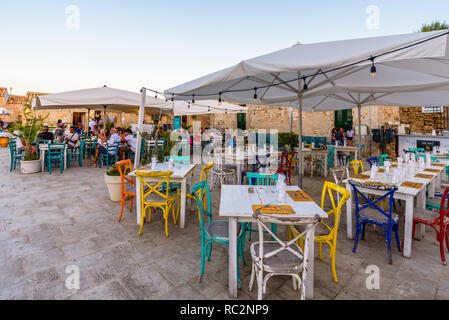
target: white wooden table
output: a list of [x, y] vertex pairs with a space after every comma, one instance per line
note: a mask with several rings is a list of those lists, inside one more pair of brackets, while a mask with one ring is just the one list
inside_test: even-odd
[[[323, 162], [324, 172], [324, 176], [327, 177], [328, 175], [328, 170], [327, 166], [328, 158], [328, 150], [324, 149], [316, 149], [304, 148], [303, 151], [302, 155], [303, 159], [302, 159], [304, 164], [304, 158], [307, 154], [311, 156], [311, 177], [313, 177], [313, 160], [315, 156], [319, 156], [320, 158], [324, 158], [324, 164]], [[303, 177], [304, 175], [304, 167], [303, 165], [302, 171]], [[294, 148], [296, 149], [298, 153], [299, 148]]]
[[[180, 207], [180, 228], [185, 228], [186, 197], [187, 189], [187, 180], [190, 176], [193, 182], [193, 178], [196, 165], [194, 164], [186, 165], [188, 164], [183, 164], [179, 165], [175, 165], [171, 171], [174, 173], [170, 176], [170, 182], [177, 183], [181, 183], [181, 192]], [[136, 189], [137, 225], [141, 225], [141, 186], [135, 173], [137, 171], [135, 170], [128, 175], [136, 177]], [[168, 168], [168, 163], [164, 163], [162, 164], [157, 164], [156, 170], [151, 170], [151, 165], [149, 165], [147, 170], [139, 170], [145, 172], [165, 172], [170, 171]], [[144, 180], [148, 182], [158, 182], [164, 177], [145, 177]]]
[[[415, 177], [406, 179], [399, 184], [398, 189], [393, 196], [396, 199], [405, 201], [406, 208], [405, 212], [404, 245], [403, 255], [406, 257], [411, 257], [412, 249], [412, 236], [414, 209], [414, 199], [417, 198], [417, 207], [425, 209], [426, 207], [426, 191], [429, 186], [429, 195], [433, 198], [435, 190], [435, 185], [441, 185], [441, 174], [445, 168], [432, 166], [431, 169], [435, 169], [441, 171], [438, 173], [432, 173], [421, 170], [417, 170], [417, 174], [421, 173], [429, 175], [433, 175], [433, 179], [424, 179]], [[346, 207], [347, 211], [347, 237], [350, 239], [354, 239], [353, 234], [353, 212], [354, 195], [352, 187], [346, 179], [344, 182], [348, 191], [350, 192], [351, 196], [348, 200]], [[385, 194], [387, 191], [359, 188], [358, 188], [362, 193], [381, 196]], [[404, 187], [399, 185], [406, 181], [415, 182], [424, 184], [420, 189]], [[391, 181], [386, 181], [385, 174], [378, 174], [379, 178], [373, 181], [378, 182], [391, 184]], [[417, 236], [418, 239], [423, 236], [425, 228], [421, 227]], [[372, 181], [371, 179], [365, 180], [350, 178], [353, 180], [362, 183], [368, 181]], [[366, 175], [370, 175], [370, 171], [363, 173]]]
[[[238, 293], [237, 286], [237, 222], [255, 222], [253, 215], [252, 205], [271, 204], [286, 205], [290, 205], [296, 213], [294, 217], [313, 218], [317, 216], [321, 218], [328, 218], [327, 214], [314, 202], [295, 202], [287, 195], [283, 203], [277, 202], [277, 192], [275, 186], [257, 186], [254, 193], [250, 194], [248, 190], [251, 186], [231, 185], [222, 185], [219, 215], [220, 217], [229, 219], [229, 293], [231, 298], [236, 298]], [[306, 250], [308, 250], [310, 259], [309, 261], [306, 288], [306, 298], [313, 298], [314, 245], [314, 241], [310, 241]], [[288, 186], [287, 190], [295, 191], [300, 189], [294, 186]], [[314, 229], [311, 235], [311, 239], [314, 239]]]
[[[48, 144], [40, 144], [39, 147], [40, 157], [41, 163], [41, 167], [43, 173], [45, 170], [45, 154], [48, 150]], [[65, 145], [64, 154], [64, 169], [67, 169], [67, 145]]]
[[359, 149], [358, 147], [350, 146], [343, 146], [335, 145], [334, 160], [334, 166], [337, 166], [338, 160], [338, 152], [349, 153], [354, 153], [355, 157], [354, 156], [354, 160], [358, 159], [358, 153]]

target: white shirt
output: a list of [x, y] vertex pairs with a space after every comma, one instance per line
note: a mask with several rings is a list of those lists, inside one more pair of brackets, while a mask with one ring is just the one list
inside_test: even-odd
[[132, 134], [128, 134], [125, 138], [127, 144], [131, 149], [134, 153], [136, 150], [137, 139], [132, 135]]
[[97, 125], [95, 121], [91, 120], [89, 123], [89, 127], [92, 132], [94, 132], [94, 129], [96, 125]]
[[352, 130], [348, 130], [347, 132], [347, 136], [350, 138], [352, 138], [354, 134], [354, 131]]
[[[117, 134], [119, 133], [113, 133], [115, 134], [111, 135], [110, 139], [108, 141], [108, 145], [111, 146], [118, 142], [120, 143], [121, 139], [119, 135]], [[108, 153], [112, 154], [115, 154], [115, 151], [111, 151]]]
[[[67, 144], [73, 147], [77, 147], [76, 146], [78, 143], [79, 138], [79, 134], [75, 132], [72, 134], [73, 133], [69, 133], [67, 136], [70, 140], [67, 141]], [[74, 141], [76, 142], [71, 142]], [[70, 141], [71, 140], [73, 141]]]

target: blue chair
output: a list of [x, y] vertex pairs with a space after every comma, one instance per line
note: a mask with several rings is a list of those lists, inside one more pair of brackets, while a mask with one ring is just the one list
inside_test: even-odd
[[[263, 163], [260, 161], [259, 155], [256, 154], [256, 163], [254, 164], [252, 164], [253, 169], [252, 172], [257, 172], [261, 169], [263, 169], [267, 167], [267, 163], [271, 154], [267, 154]], [[244, 182], [244, 179], [247, 175], [250, 172], [244, 171], [241, 175], [241, 183], [243, 186]], [[287, 148], [286, 148], [284, 149], [291, 150]]]
[[100, 154], [99, 165], [100, 169], [102, 165], [104, 163], [105, 163], [108, 171], [109, 167], [114, 165], [117, 162], [119, 149], [119, 142], [117, 142], [111, 145], [108, 144], [106, 150], [107, 148], [107, 153], [105, 154]]
[[[396, 240], [399, 252], [401, 252], [401, 247], [398, 234], [398, 228], [399, 216], [393, 213], [394, 194], [397, 190], [396, 186], [377, 185], [361, 184], [354, 181], [348, 180], [352, 187], [355, 200], [356, 216], [356, 232], [353, 252], [356, 253], [360, 233], [363, 241], [365, 238], [365, 232], [366, 224], [372, 224], [380, 226], [385, 232], [385, 236], [387, 243], [387, 247], [389, 259], [389, 263], [392, 264], [391, 241], [391, 234], [394, 230], [396, 236]], [[386, 192], [383, 196], [381, 196], [376, 199], [371, 199], [363, 194], [359, 189], [361, 187], [367, 189], [378, 190], [382, 190]], [[383, 200], [389, 198], [389, 209], [387, 213], [378, 206]], [[364, 201], [361, 205], [359, 198], [360, 196]]]
[[367, 160], [369, 164], [371, 169], [373, 166], [374, 165], [378, 165], [379, 163], [379, 161], [377, 157], [373, 157], [368, 159]]
[[11, 172], [16, 169], [18, 163], [19, 165], [22, 159], [23, 159], [24, 155], [22, 151], [17, 149], [17, 140], [13, 138], [11, 138], [8, 144], [9, 145], [11, 162], [10, 163], [10, 172]]
[[80, 167], [82, 167], [82, 161], [84, 153], [85, 145], [85, 140], [80, 140], [80, 145], [78, 148], [74, 149], [72, 149], [68, 148], [67, 153], [67, 165], [68, 169], [70, 167], [71, 161], [78, 161]]
[[53, 166], [55, 167], [59, 166], [60, 168], [60, 173], [62, 174], [64, 169], [65, 157], [65, 152], [66, 144], [57, 143], [53, 143], [48, 145], [48, 152], [46, 152], [46, 160], [48, 171], [51, 176], [52, 172], [52, 168]]
[[[207, 181], [202, 181], [192, 187], [191, 193], [197, 205], [200, 217], [201, 239], [201, 268], [199, 282], [202, 281], [204, 273], [206, 259], [210, 261], [213, 244], [220, 244], [229, 246], [229, 220], [217, 220], [213, 221], [211, 207], [212, 209], [210, 192]], [[237, 277], [239, 288], [241, 287], [240, 280], [240, 276], [238, 259], [239, 255], [243, 264], [244, 264], [243, 247], [245, 236], [243, 225], [239, 222], [238, 226], [237, 247]]]

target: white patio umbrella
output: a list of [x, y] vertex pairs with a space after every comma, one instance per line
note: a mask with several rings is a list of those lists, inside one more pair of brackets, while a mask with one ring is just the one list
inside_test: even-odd
[[10, 115], [11, 113], [9, 109], [5, 108], [0, 108], [0, 115]]
[[176, 101], [172, 102], [174, 115], [176, 116], [193, 115], [221, 114], [234, 113], [247, 113], [248, 109], [247, 107], [231, 103], [224, 102], [220, 103], [216, 100], [201, 100], [194, 103], [192, 103], [185, 101]]
[[[164, 100], [149, 96], [145, 97], [145, 103], [141, 107], [141, 96], [140, 94], [124, 90], [116, 89], [103, 86], [104, 87], [71, 91], [41, 96], [38, 96], [33, 104], [36, 110], [59, 109], [63, 109], [84, 108], [89, 109], [104, 110], [104, 119], [107, 111], [116, 112], [139, 113], [139, 124], [143, 124], [144, 115], [145, 111], [162, 114], [171, 114], [172, 110], [172, 106]], [[140, 131], [141, 127], [140, 125], [137, 136], [136, 157], [136, 165], [140, 162], [141, 136]], [[106, 125], [106, 120], [103, 124]]]
[[[295, 46], [241, 62], [236, 65], [170, 89], [165, 92], [167, 98], [171, 97], [178, 100], [224, 99], [240, 103], [250, 103], [255, 97], [263, 105], [285, 105], [289, 103], [293, 106], [297, 106], [301, 115], [304, 106], [306, 110], [334, 110], [355, 107], [372, 104], [395, 93], [402, 97], [413, 91], [422, 92], [433, 90], [443, 92], [448, 88], [449, 70], [448, 30], [440, 31], [329, 42]], [[299, 142], [302, 143], [302, 117], [299, 116]], [[299, 168], [299, 185], [302, 186], [302, 162]], [[302, 151], [300, 147], [300, 158]]]

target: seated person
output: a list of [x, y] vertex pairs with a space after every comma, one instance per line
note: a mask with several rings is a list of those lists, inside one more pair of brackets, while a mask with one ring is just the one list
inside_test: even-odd
[[71, 130], [70, 131], [69, 135], [65, 138], [65, 142], [67, 143], [69, 149], [75, 149], [79, 147], [80, 143], [79, 139], [79, 135], [76, 131], [75, 127], [73, 126], [71, 126], [69, 130]]
[[48, 126], [43, 126], [42, 130], [37, 136], [38, 140], [43, 140], [50, 141], [50, 143], [52, 143], [54, 138], [54, 136], [52, 132], [49, 132], [49, 130]]
[[76, 133], [78, 133], [78, 135], [83, 135], [85, 134], [84, 125], [82, 124], [80, 124], [76, 130]]
[[[107, 154], [107, 149], [108, 145], [109, 147], [117, 143], [117, 142], [120, 143], [121, 139], [117, 132], [117, 128], [112, 128], [109, 133], [107, 129], [103, 130], [103, 132], [98, 135], [99, 143], [96, 150], [95, 158], [91, 166], [92, 167], [97, 167], [97, 164], [100, 154]], [[117, 151], [109, 151], [109, 154], [113, 155]], [[109, 134], [110, 132], [110, 137], [108, 138]]]
[[63, 143], [63, 138], [65, 131], [65, 126], [61, 119], [59, 119], [57, 123], [57, 127], [54, 133], [54, 138], [55, 142], [59, 143]]
[[123, 159], [123, 154], [131, 151], [135, 153], [136, 151], [137, 139], [134, 137], [131, 129], [126, 129], [122, 134], [121, 141], [124, 145], [120, 150], [120, 158]]

